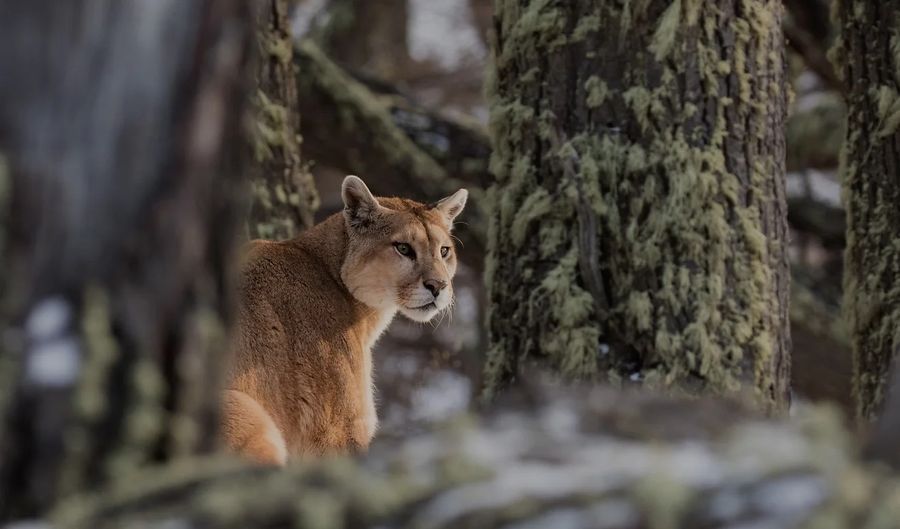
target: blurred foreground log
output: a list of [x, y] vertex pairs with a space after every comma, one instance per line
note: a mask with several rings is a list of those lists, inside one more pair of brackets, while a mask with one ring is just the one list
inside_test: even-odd
[[5, 159], [1, 189], [11, 189], [3, 259], [3, 339], [0, 349], [0, 469], [0, 519], [43, 512], [60, 496], [94, 488], [112, 477], [133, 480], [146, 465], [211, 451], [215, 446], [219, 381], [223, 373], [230, 300], [229, 273], [244, 192], [238, 184], [246, 146], [241, 137], [251, 13], [237, 0], [115, 1], [0, 0], [0, 151]]
[[539, 403], [516, 402], [530, 412], [503, 411], [478, 426], [463, 419], [426, 434], [390, 443], [376, 443], [371, 454], [361, 461], [323, 461], [272, 472], [212, 460], [187, 462], [149, 474], [140, 482], [121, 482], [104, 491], [71, 498], [52, 513], [53, 528], [212, 529], [258, 527], [299, 528], [381, 527], [386, 528], [600, 528], [604, 529], [766, 527], [897, 527], [900, 482], [882, 470], [859, 463], [837, 418], [825, 409], [807, 410], [790, 423], [756, 420], [731, 403], [703, 401], [689, 402], [596, 389], [587, 394], [535, 397]]

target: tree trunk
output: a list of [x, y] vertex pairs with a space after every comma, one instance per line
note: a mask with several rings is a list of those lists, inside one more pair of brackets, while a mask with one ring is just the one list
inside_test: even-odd
[[312, 175], [301, 159], [299, 105], [293, 56], [293, 41], [290, 33], [289, 4], [288, 0], [256, 0], [256, 13], [258, 56], [257, 90], [254, 96], [255, 115], [253, 137], [253, 147], [256, 163], [252, 172], [253, 198], [249, 222], [250, 235], [255, 238], [286, 239], [313, 225], [313, 217], [318, 204], [318, 197]]
[[787, 228], [784, 180], [785, 69], [781, 3], [774, 0], [722, 1], [713, 9], [692, 0], [625, 2], [579, 0], [562, 4], [543, 0], [505, 0], [497, 3], [492, 121], [495, 149], [488, 264], [490, 351], [485, 375], [487, 396], [535, 364], [570, 377], [643, 381], [650, 385], [720, 393], [749, 389], [771, 410], [787, 407], [789, 367]]
[[896, 243], [900, 228], [900, 132], [897, 127], [900, 122], [900, 56], [896, 44], [896, 27], [900, 20], [900, 0], [879, 2], [840, 2], [838, 10], [842, 35], [834, 53], [848, 89], [848, 118], [842, 170], [845, 202], [848, 216], [847, 249], [845, 256], [845, 310], [854, 350], [854, 384], [859, 415], [867, 420], [875, 417], [883, 401], [891, 360], [900, 345], [900, 246]]
[[131, 480], [148, 464], [205, 453], [216, 447], [217, 414], [231, 299], [230, 268], [241, 207], [244, 142], [241, 129], [251, 13], [237, 0], [168, 1], [0, 0], [0, 151], [7, 162], [0, 169], [0, 198], [10, 198], [3, 258], [3, 320], [0, 405], [0, 519], [41, 513], [60, 496], [91, 489], [113, 477]]

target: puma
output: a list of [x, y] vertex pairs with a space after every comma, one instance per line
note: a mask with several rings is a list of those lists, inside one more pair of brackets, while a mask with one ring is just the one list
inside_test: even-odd
[[451, 281], [458, 265], [451, 233], [453, 222], [466, 205], [467, 191], [463, 189], [431, 205], [400, 198], [375, 198], [361, 179], [348, 175], [342, 185], [343, 210], [289, 241], [252, 241], [242, 263], [237, 334], [229, 384], [223, 398], [223, 435], [228, 448], [262, 464], [284, 465], [289, 457], [317, 456], [366, 450], [377, 428], [377, 419], [372, 378], [372, 347], [398, 312], [417, 322], [426, 322], [451, 307], [453, 296]]

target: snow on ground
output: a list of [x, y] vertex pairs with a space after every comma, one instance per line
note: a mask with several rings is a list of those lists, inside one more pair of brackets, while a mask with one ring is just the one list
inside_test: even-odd
[[804, 173], [790, 173], [787, 175], [786, 190], [788, 197], [803, 197], [807, 192], [807, 184], [808, 186], [808, 191], [814, 200], [836, 207], [841, 207], [841, 185], [834, 171], [827, 171], [809, 170], [806, 174], [809, 180], [808, 185], [804, 180]]

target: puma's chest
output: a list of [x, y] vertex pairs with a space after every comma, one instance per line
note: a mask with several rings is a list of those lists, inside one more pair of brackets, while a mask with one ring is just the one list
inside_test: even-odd
[[395, 314], [394, 310], [380, 314], [378, 318], [373, 321], [363, 345], [363, 365], [361, 385], [360, 389], [362, 397], [361, 418], [362, 427], [365, 433], [367, 445], [377, 430], [378, 420], [376, 406], [372, 349], [379, 338], [390, 324]]

